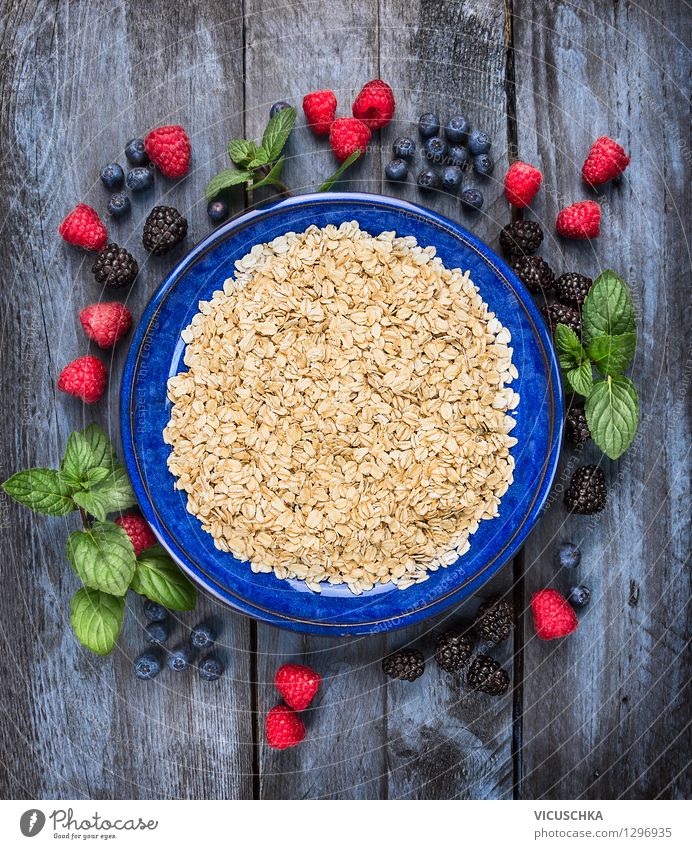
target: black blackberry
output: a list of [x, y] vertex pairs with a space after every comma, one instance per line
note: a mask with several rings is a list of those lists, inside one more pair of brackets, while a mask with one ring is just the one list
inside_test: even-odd
[[519, 220], [506, 226], [501, 230], [499, 240], [501, 248], [508, 256], [513, 256], [534, 254], [539, 248], [544, 236], [542, 229], [537, 222], [529, 220]]
[[583, 304], [586, 297], [593, 282], [592, 279], [580, 274], [572, 272], [568, 272], [557, 278], [555, 282], [555, 291], [560, 302], [566, 305], [580, 308]]
[[587, 515], [591, 515], [599, 512], [605, 508], [607, 497], [607, 491], [604, 474], [601, 468], [595, 465], [586, 465], [577, 469], [574, 473], [569, 486], [565, 492], [564, 503], [571, 512]]
[[421, 676], [424, 671], [424, 657], [420, 651], [413, 649], [401, 649], [383, 659], [382, 664], [383, 671], [387, 677], [396, 679], [405, 680], [412, 682]]
[[572, 307], [557, 302], [542, 306], [541, 311], [552, 333], [554, 333], [558, 324], [563, 324], [569, 327], [579, 336], [581, 332], [581, 317], [579, 311]]
[[490, 695], [502, 695], [509, 689], [509, 677], [506, 671], [493, 659], [489, 655], [479, 654], [474, 658], [469, 667], [467, 675], [467, 683], [472, 689], [481, 691]]
[[567, 437], [571, 444], [577, 447], [584, 445], [590, 439], [591, 435], [583, 406], [579, 405], [573, 405], [568, 411], [566, 416], [565, 427]]
[[166, 206], [155, 206], [148, 215], [143, 229], [143, 245], [151, 253], [157, 256], [167, 253], [185, 237], [188, 227], [188, 222], [175, 208]]
[[480, 638], [495, 643], [500, 643], [508, 639], [511, 634], [514, 624], [514, 617], [513, 608], [510, 602], [505, 600], [492, 599], [480, 605], [474, 624], [475, 629]]
[[436, 636], [434, 656], [439, 666], [446, 671], [457, 671], [465, 665], [471, 656], [473, 648], [473, 642], [470, 637], [465, 634], [461, 634], [453, 630], [449, 630]]
[[113, 288], [121, 288], [131, 284], [137, 276], [139, 269], [136, 259], [125, 249], [114, 243], [109, 243], [98, 255], [92, 267], [92, 271], [98, 283]]
[[541, 256], [517, 256], [512, 258], [511, 262], [511, 266], [519, 278], [532, 293], [547, 292], [551, 290], [553, 286], [555, 278], [552, 270], [546, 261]]

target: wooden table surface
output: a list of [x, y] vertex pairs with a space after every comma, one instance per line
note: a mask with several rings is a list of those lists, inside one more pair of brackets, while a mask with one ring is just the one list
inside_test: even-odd
[[[397, 114], [345, 186], [420, 200], [412, 181], [396, 189], [381, 179], [394, 137], [409, 133], [421, 112], [464, 113], [491, 134], [497, 163], [482, 216], [470, 217], [448, 196], [427, 201], [493, 244], [510, 215], [500, 187], [511, 154], [539, 165], [546, 179], [532, 211], [546, 226], [545, 255], [557, 271], [617, 269], [634, 287], [641, 336], [633, 376], [640, 389], [643, 415], [637, 442], [619, 463], [603, 462], [611, 493], [607, 509], [597, 517], [567, 517], [559, 494], [574, 464], [600, 459], [593, 445], [580, 458], [566, 451], [551, 504], [521, 555], [482, 594], [507, 591], [519, 608], [514, 638], [495, 653], [513, 675], [513, 690], [502, 699], [473, 694], [432, 662], [414, 685], [385, 681], [379, 665], [383, 653], [430, 633], [437, 623], [369, 638], [323, 639], [290, 634], [234, 614], [203, 598], [198, 612], [180, 617], [188, 627], [208, 612], [220, 620], [227, 675], [216, 685], [164, 674], [148, 685], [133, 678], [132, 659], [143, 646], [141, 605], [131, 596], [122, 640], [112, 656], [102, 660], [79, 647], [67, 625], [68, 599], [78, 584], [64, 556], [64, 540], [76, 522], [32, 515], [5, 498], [0, 503], [2, 533], [1, 788], [3, 797], [86, 798], [640, 798], [689, 796], [690, 485], [689, 178], [689, 5], [675, 0], [573, 0], [341, 0], [337, 2], [246, 0], [148, 0], [144, 2], [4, 0], [0, 25], [2, 311], [0, 476], [23, 467], [56, 465], [68, 433], [94, 418], [116, 434], [119, 379], [127, 344], [113, 356], [109, 394], [89, 410], [54, 389], [62, 365], [88, 351], [76, 312], [101, 296], [89, 270], [91, 258], [63, 244], [55, 228], [73, 203], [86, 200], [105, 212], [106, 193], [97, 180], [101, 165], [121, 155], [126, 140], [162, 123], [181, 122], [193, 137], [194, 168], [182, 183], [158, 180], [154, 198], [179, 207], [190, 220], [189, 245], [210, 231], [202, 192], [209, 177], [225, 166], [226, 141], [235, 136], [260, 137], [271, 103], [282, 98], [299, 105], [304, 92], [332, 87], [346, 110], [363, 82], [381, 76], [396, 88]], [[622, 184], [604, 187], [602, 236], [590, 244], [556, 240], [552, 223], [561, 204], [588, 197], [578, 171], [591, 141], [604, 132], [622, 141], [633, 161]], [[572, 582], [551, 564], [554, 545], [569, 538], [583, 548], [581, 578], [594, 593], [575, 636], [554, 643], [537, 641], [525, 610], [532, 591], [549, 583], [566, 591]], [[325, 687], [308, 719], [309, 740], [294, 750], [274, 752], [263, 742], [262, 717], [277, 699], [271, 681], [279, 663], [304, 660], [324, 673]], [[136, 199], [130, 219], [110, 225], [112, 237], [135, 252], [144, 268], [126, 299], [136, 318], [177, 255], [144, 261], [140, 227], [154, 199]], [[297, 193], [314, 187], [334, 168], [329, 146], [306, 130], [302, 116], [289, 148], [285, 179]], [[444, 617], [447, 625], [471, 616], [479, 599]]]

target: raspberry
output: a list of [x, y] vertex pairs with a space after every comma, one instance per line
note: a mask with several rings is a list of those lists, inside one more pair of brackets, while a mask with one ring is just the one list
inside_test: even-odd
[[121, 527], [127, 534], [132, 544], [137, 557], [145, 550], [156, 544], [157, 540], [150, 527], [143, 517], [137, 514], [126, 514], [115, 519], [115, 523]]
[[563, 637], [575, 631], [578, 626], [578, 621], [573, 609], [561, 593], [552, 589], [543, 589], [534, 594], [531, 605], [536, 634], [541, 640], [548, 640]]
[[303, 110], [310, 126], [314, 133], [318, 135], [329, 135], [331, 124], [334, 122], [337, 104], [337, 100], [333, 91], [329, 90], [321, 90], [307, 94], [303, 99]]
[[81, 310], [79, 318], [86, 335], [102, 348], [112, 348], [125, 334], [130, 329], [132, 322], [131, 311], [124, 305], [118, 302], [102, 302], [90, 305]]
[[88, 404], [93, 404], [100, 399], [105, 389], [107, 374], [105, 365], [98, 359], [92, 356], [85, 356], [75, 360], [67, 365], [60, 374], [57, 385], [59, 390], [78, 398]]
[[107, 243], [107, 232], [96, 211], [91, 207], [80, 202], [66, 217], [59, 226], [59, 232], [65, 241], [76, 246], [91, 250], [101, 251]]
[[618, 143], [606, 136], [601, 136], [592, 145], [582, 168], [582, 175], [585, 181], [593, 186], [602, 184], [620, 175], [626, 168], [630, 162], [630, 158], [622, 147]]
[[528, 206], [535, 196], [539, 189], [543, 179], [541, 172], [536, 167], [518, 160], [511, 165], [504, 178], [504, 189], [507, 200], [516, 207], [521, 208]]
[[389, 123], [395, 110], [395, 102], [393, 92], [390, 86], [379, 78], [365, 84], [353, 103], [352, 112], [353, 116], [366, 124], [370, 130], [381, 129]]
[[284, 749], [299, 744], [305, 737], [305, 726], [296, 712], [288, 706], [278, 705], [271, 709], [266, 716], [265, 725], [266, 738], [269, 746], [276, 749]]
[[182, 125], [170, 125], [155, 129], [148, 133], [144, 140], [144, 147], [151, 161], [155, 163], [164, 176], [175, 179], [183, 177], [189, 170], [192, 145]]
[[343, 162], [355, 151], [360, 149], [362, 157], [370, 141], [371, 135], [370, 129], [361, 121], [355, 118], [339, 118], [334, 121], [330, 130], [330, 144], [338, 160]]
[[322, 679], [318, 673], [306, 666], [297, 664], [285, 664], [278, 669], [275, 676], [275, 685], [287, 705], [297, 711], [301, 711], [308, 707], [321, 685]]
[[569, 238], [578, 239], [590, 239], [599, 236], [601, 212], [599, 204], [594, 201], [583, 201], [568, 206], [559, 212], [556, 222], [556, 229], [559, 235]]

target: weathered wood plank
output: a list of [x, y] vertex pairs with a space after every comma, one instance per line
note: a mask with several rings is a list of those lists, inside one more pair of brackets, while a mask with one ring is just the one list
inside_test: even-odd
[[[577, 464], [602, 461], [610, 487], [609, 505], [599, 517], [568, 517], [559, 494], [526, 549], [527, 595], [548, 583], [567, 591], [575, 576], [556, 573], [550, 557], [557, 542], [570, 539], [581, 545], [584, 559], [575, 579], [592, 587], [592, 602], [582, 615], [578, 635], [556, 643], [539, 642], [526, 616], [525, 794], [532, 798], [689, 797], [689, 651], [689, 456], [690, 434], [689, 373], [689, 253], [684, 230], [689, 217], [689, 53], [679, 39], [690, 31], [689, 8], [660, 0], [651, 4], [543, 3], [522, 0], [514, 3], [519, 157], [540, 165], [547, 185], [534, 204], [535, 215], [546, 224], [548, 246], [544, 253], [557, 271], [576, 270], [591, 275], [608, 266], [620, 271], [634, 287], [639, 319], [639, 345], [632, 376], [640, 390], [643, 418], [637, 442], [619, 463], [603, 462], [593, 444], [581, 456], [567, 451], [558, 483], [562, 489]], [[580, 180], [579, 169], [590, 144], [601, 133], [620, 139], [633, 158], [622, 185], [604, 187], [602, 236], [591, 244], [566, 243], [555, 239], [553, 225], [559, 205], [592, 196]]]

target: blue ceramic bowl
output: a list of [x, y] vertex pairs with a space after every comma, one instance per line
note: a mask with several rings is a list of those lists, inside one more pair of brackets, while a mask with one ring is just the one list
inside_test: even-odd
[[[377, 195], [336, 193], [299, 196], [232, 220], [205, 238], [173, 269], [147, 306], [131, 345], [122, 382], [121, 417], [124, 456], [141, 509], [163, 545], [197, 584], [231, 607], [263, 621], [294, 630], [327, 635], [370, 633], [395, 629], [433, 615], [473, 594], [515, 554], [538, 518], [555, 474], [562, 432], [562, 402], [560, 376], [548, 331], [527, 290], [494, 252], [458, 224], [413, 204]], [[392, 229], [401, 235], [414, 235], [422, 246], [433, 245], [446, 266], [468, 269], [484, 300], [510, 330], [519, 379], [512, 384], [521, 397], [517, 412], [514, 482], [502, 499], [499, 518], [483, 521], [471, 539], [471, 550], [450, 567], [431, 573], [428, 580], [402, 591], [385, 584], [356, 597], [343, 585], [325, 585], [322, 594], [313, 593], [299, 580], [279, 580], [271, 574], [253, 574], [248, 564], [216, 549], [198, 520], [186, 511], [186, 494], [174, 489], [174, 480], [165, 463], [170, 449], [161, 438], [171, 410], [166, 395], [166, 379], [183, 369], [184, 344], [179, 335], [198, 310], [198, 301], [209, 297], [233, 271], [234, 263], [258, 243], [268, 241], [288, 231], [301, 232], [310, 225], [338, 224], [356, 219], [363, 229], [373, 234]]]

